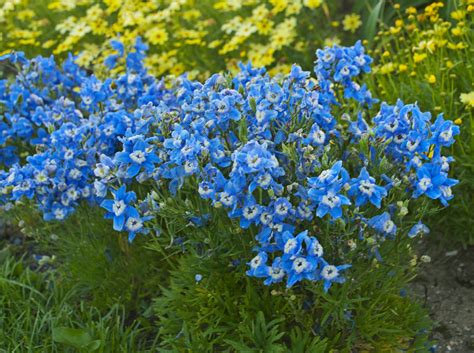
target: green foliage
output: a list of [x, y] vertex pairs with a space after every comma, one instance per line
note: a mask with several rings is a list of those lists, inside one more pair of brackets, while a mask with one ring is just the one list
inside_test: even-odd
[[15, 352], [99, 352], [103, 353], [132, 352], [150, 352], [155, 351], [157, 341], [150, 327], [145, 327], [135, 320], [127, 321], [125, 308], [120, 305], [112, 305], [106, 312], [101, 312], [82, 297], [76, 288], [69, 288], [55, 271], [50, 270], [42, 272], [34, 271], [25, 266], [25, 259], [16, 260], [10, 256], [1, 261], [0, 266], [0, 352], [10, 353]]
[[89, 297], [91, 304], [102, 310], [109, 308], [118, 303], [125, 306], [132, 316], [137, 312], [142, 310], [147, 299], [157, 294], [159, 285], [165, 272], [166, 264], [155, 253], [140, 246], [140, 239], [131, 246], [124, 238], [112, 230], [108, 221], [103, 219], [102, 211], [97, 208], [86, 206], [79, 208], [77, 212], [65, 222], [59, 223], [51, 223], [42, 221], [39, 214], [29, 207], [16, 209], [16, 217], [23, 220], [23, 232], [34, 238], [38, 243], [38, 247], [47, 255], [53, 254], [59, 271], [66, 282], [76, 286], [78, 290]]
[[[363, 21], [362, 32], [363, 38], [367, 39], [370, 44], [373, 44], [375, 36], [380, 25], [392, 23], [399, 15], [401, 13], [409, 7], [416, 7], [420, 8], [428, 5], [434, 1], [427, 0], [400, 0], [396, 1], [386, 0], [354, 0], [353, 12], [362, 14]], [[445, 6], [443, 13], [446, 15], [456, 8], [456, 0], [444, 0]], [[397, 4], [397, 9], [393, 4]]]
[[[403, 295], [403, 288], [414, 275], [415, 268], [410, 265], [412, 240], [399, 238], [394, 241], [386, 241], [380, 248], [382, 263], [363, 253], [371, 251], [359, 243], [360, 248], [350, 256], [353, 264], [345, 284], [332, 287], [328, 293], [324, 293], [321, 284], [303, 283], [288, 290], [283, 283], [267, 287], [258, 280], [245, 275], [246, 263], [252, 256], [252, 243], [240, 229], [217, 210], [216, 215], [204, 228], [192, 227], [186, 220], [186, 214], [201, 214], [209, 212], [204, 202], [194, 203], [191, 196], [184, 202], [180, 202], [181, 197], [166, 200], [166, 207], [162, 208], [160, 225], [164, 231], [161, 237], [151, 240], [147, 246], [161, 254], [171, 251], [169, 279], [162, 283], [161, 294], [155, 298], [152, 308], [157, 318], [161, 345], [164, 352], [327, 352], [338, 349], [344, 353], [354, 349], [378, 352], [405, 348], [412, 352], [425, 350], [430, 324], [425, 312], [418, 303]], [[323, 241], [325, 235], [338, 236], [323, 230], [319, 237]], [[180, 238], [179, 245], [175, 248], [170, 244], [174, 243]]]

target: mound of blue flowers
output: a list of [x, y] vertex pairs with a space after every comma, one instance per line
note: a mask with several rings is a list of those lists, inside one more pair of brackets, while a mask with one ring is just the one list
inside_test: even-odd
[[[249, 260], [247, 275], [264, 279], [266, 285], [286, 281], [288, 287], [302, 280], [323, 281], [325, 291], [335, 282], [344, 282], [343, 271], [350, 267], [349, 263], [339, 262], [358, 240], [369, 242], [375, 254], [379, 244], [397, 236], [413, 237], [429, 230], [421, 221], [423, 212], [409, 212], [409, 208], [426, 209], [437, 199], [445, 206], [453, 196], [450, 188], [458, 182], [448, 177], [449, 166], [453, 159], [443, 154], [443, 148], [451, 146], [460, 129], [441, 115], [434, 121], [415, 104], [378, 104], [361, 80], [361, 75], [370, 71], [371, 60], [359, 42], [348, 48], [337, 46], [318, 51], [313, 76], [295, 65], [287, 76], [270, 77], [265, 70], [242, 64], [237, 75], [215, 74], [203, 83], [189, 80], [184, 76], [172, 81], [156, 79], [148, 74], [143, 64], [147, 47], [139, 40], [128, 55], [120, 42], [112, 42], [117, 53], [105, 61], [111, 70], [124, 64], [124, 72], [102, 80], [80, 68], [72, 56], [59, 67], [52, 58], [27, 59], [19, 52], [0, 57], [0, 62], [13, 78], [0, 81], [0, 163], [8, 169], [0, 172], [0, 204], [7, 210], [29, 198], [41, 211], [45, 220], [63, 221], [81, 204], [101, 205], [114, 230], [127, 233], [130, 242], [139, 234], [157, 230], [165, 196], [183, 197], [197, 195], [217, 209], [224, 209], [237, 226], [245, 230], [240, 236], [254, 242], [256, 256]], [[211, 222], [213, 215], [201, 214], [191, 220], [199, 227]], [[353, 239], [346, 243], [339, 242], [342, 235]]]

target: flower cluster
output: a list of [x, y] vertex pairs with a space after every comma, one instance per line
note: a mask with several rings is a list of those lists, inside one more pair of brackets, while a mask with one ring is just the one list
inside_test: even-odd
[[[111, 69], [120, 58], [126, 61], [126, 73], [102, 80], [80, 69], [72, 56], [59, 68], [52, 58], [39, 57], [30, 61], [19, 54], [4, 55], [0, 60], [18, 65], [15, 80], [2, 81], [0, 93], [4, 127], [3, 148], [14, 157], [2, 160], [11, 167], [0, 175], [0, 200], [5, 206], [28, 197], [37, 204], [47, 220], [64, 220], [82, 201], [98, 205], [106, 210], [115, 230], [128, 232], [130, 240], [154, 227], [161, 211], [160, 194], [169, 193], [181, 198], [181, 191], [196, 193], [195, 197], [225, 211], [237, 225], [255, 235], [255, 256], [249, 263], [248, 275], [261, 278], [268, 284], [286, 281], [289, 287], [302, 280], [322, 281], [326, 290], [335, 282], [344, 282], [342, 272], [350, 266], [329, 264], [340, 259], [323, 251], [328, 241], [321, 230], [322, 225], [350, 225], [360, 237], [393, 238], [404, 224], [414, 225], [408, 236], [427, 231], [418, 218], [406, 221], [393, 202], [423, 196], [446, 204], [452, 198], [451, 187], [457, 182], [448, 176], [450, 157], [442, 155], [443, 148], [451, 146], [460, 130], [440, 115], [434, 122], [415, 105], [398, 102], [393, 107], [383, 102], [378, 113], [372, 115], [369, 107], [376, 103], [365, 85], [358, 83], [361, 74], [370, 71], [370, 60], [360, 43], [348, 48], [336, 46], [318, 51], [314, 77], [294, 64], [287, 76], [272, 77], [264, 70], [243, 64], [235, 76], [215, 74], [203, 83], [180, 77], [169, 86], [149, 75], [143, 65], [146, 47], [139, 39], [128, 56], [119, 42], [114, 43], [117, 53], [106, 61]], [[203, 215], [194, 223], [199, 226], [211, 219]], [[14, 147], [22, 146], [21, 154], [15, 155]]]
[[[130, 0], [92, 0], [46, 1], [25, 0], [21, 1], [8, 1], [0, 5], [0, 55], [13, 50], [22, 50], [33, 55], [49, 53], [64, 56], [68, 51], [81, 52], [78, 62], [82, 65], [92, 66], [110, 56], [110, 48], [102, 45], [119, 34], [126, 46], [131, 45], [136, 36], [142, 36], [152, 48], [146, 62], [156, 75], [168, 74], [179, 75], [185, 72], [205, 78], [210, 71], [236, 68], [238, 60], [251, 61], [258, 66], [274, 67], [276, 72], [289, 70], [291, 62], [305, 60], [305, 65], [309, 66], [313, 59], [308, 53], [308, 48], [316, 49], [315, 45], [324, 43], [334, 29], [340, 25], [342, 7], [335, 2], [320, 0], [273, 0], [265, 1], [247, 0], [227, 1], [218, 0], [208, 1], [172, 0], [158, 1]], [[359, 16], [354, 14], [343, 17], [343, 30], [353, 33], [361, 24]], [[328, 40], [334, 43], [341, 41], [337, 36]], [[45, 18], [45, 8], [51, 15]], [[350, 37], [351, 33], [345, 33], [345, 37]]]

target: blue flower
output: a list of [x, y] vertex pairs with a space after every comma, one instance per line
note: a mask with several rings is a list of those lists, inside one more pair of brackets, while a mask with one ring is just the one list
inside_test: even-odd
[[257, 277], [264, 277], [268, 276], [269, 270], [267, 265], [266, 264], [268, 257], [267, 253], [263, 251], [261, 251], [248, 263], [247, 263], [250, 267], [250, 269], [246, 272], [248, 276]]
[[454, 179], [448, 178], [447, 173], [442, 171], [442, 166], [434, 163], [426, 163], [416, 171], [416, 179], [414, 182], [414, 188], [413, 197], [417, 198], [423, 194], [432, 199], [439, 199], [444, 206], [448, 206], [448, 201], [454, 197], [450, 188], [458, 183], [458, 181]]
[[[139, 217], [138, 211], [133, 207], [130, 204], [136, 200], [136, 195], [133, 191], [127, 192], [125, 184], [118, 189], [119, 190], [112, 191], [114, 198], [113, 200], [107, 199], [103, 201], [100, 206], [108, 211], [104, 217], [108, 219], [113, 219], [113, 226], [114, 230], [118, 231], [122, 231], [124, 228], [126, 220], [130, 217], [138, 219]], [[128, 228], [133, 228], [134, 226], [131, 221]]]
[[115, 157], [115, 162], [120, 166], [127, 166], [126, 177], [131, 178], [136, 176], [143, 168], [145, 172], [150, 173], [154, 172], [155, 163], [159, 163], [160, 159], [154, 154], [153, 149], [144, 139], [138, 138], [134, 143], [133, 150], [127, 151], [118, 152]]
[[269, 267], [267, 271], [268, 271], [267, 277], [264, 282], [265, 285], [268, 285], [281, 282], [284, 278], [286, 274], [282, 266], [282, 261], [280, 257], [276, 257], [278, 258], [275, 258], [271, 266], [272, 267]]
[[431, 129], [432, 131], [432, 140], [435, 145], [440, 146], [449, 147], [455, 142], [454, 137], [460, 133], [460, 128], [451, 121], [449, 120], [444, 120], [443, 116], [444, 115], [440, 114]]
[[248, 228], [251, 224], [256, 222], [260, 216], [261, 210], [261, 206], [258, 204], [253, 196], [250, 195], [246, 197], [243, 206], [239, 210], [238, 214], [240, 215], [240, 226], [244, 229]]
[[409, 238], [413, 238], [420, 234], [427, 234], [430, 232], [429, 228], [420, 221], [412, 227], [408, 233]]
[[330, 265], [323, 259], [321, 259], [321, 267], [320, 276], [324, 284], [323, 288], [326, 293], [334, 282], [339, 283], [344, 283], [346, 279], [340, 276], [340, 272], [347, 269], [351, 267], [349, 264], [336, 266]]
[[363, 167], [358, 178], [353, 178], [350, 184], [351, 186], [348, 192], [350, 196], [355, 198], [355, 203], [357, 207], [362, 206], [370, 201], [373, 205], [380, 209], [381, 205], [381, 200], [387, 196], [387, 191], [382, 187], [375, 184], [375, 179], [370, 176], [365, 167]]
[[342, 166], [342, 161], [338, 161], [330, 168], [332, 169], [324, 170], [317, 178], [308, 178], [308, 183], [312, 186], [307, 195], [317, 204], [316, 215], [321, 218], [329, 213], [332, 218], [336, 219], [342, 217], [342, 206], [346, 205], [350, 205], [349, 199], [340, 192], [349, 178], [347, 171]]
[[368, 225], [370, 226], [382, 235], [387, 236], [393, 236], [396, 234], [397, 228], [395, 224], [391, 219], [390, 214], [386, 212], [382, 214], [377, 216], [375, 216], [370, 219], [369, 218]]

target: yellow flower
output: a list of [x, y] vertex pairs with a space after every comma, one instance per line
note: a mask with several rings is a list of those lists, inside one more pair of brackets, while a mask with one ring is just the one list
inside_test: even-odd
[[394, 64], [392, 63], [387, 63], [380, 67], [379, 72], [382, 74], [388, 74], [392, 73], [396, 69]]
[[393, 35], [399, 33], [401, 31], [401, 27], [391, 27], [389, 28], [390, 34], [392, 34]]
[[435, 75], [431, 74], [432, 75], [427, 75], [427, 77], [426, 78], [429, 83], [432, 84], [436, 83], [436, 79]]
[[156, 26], [151, 28], [145, 33], [145, 37], [150, 44], [157, 45], [162, 45], [166, 43], [168, 39], [168, 35], [167, 31], [163, 28], [157, 27]]
[[474, 108], [474, 91], [472, 91], [468, 93], [463, 93], [460, 95], [460, 99], [462, 103], [471, 108]]
[[270, 33], [273, 27], [274, 23], [268, 19], [265, 18], [260, 21], [258, 21], [255, 25], [259, 34], [266, 35]]
[[462, 123], [462, 119], [460, 118], [458, 118], [454, 120], [454, 123], [458, 125], [461, 125]]
[[354, 14], [349, 14], [345, 16], [342, 22], [343, 23], [343, 27], [345, 31], [349, 31], [353, 33], [360, 27], [362, 23], [360, 15], [353, 13]]
[[398, 68], [398, 71], [401, 73], [407, 71], [408, 67], [408, 66], [404, 64], [400, 64]]
[[451, 33], [455, 36], [462, 36], [464, 31], [463, 30], [463, 29], [459, 27], [455, 27], [451, 29]]
[[459, 21], [464, 19], [466, 15], [466, 12], [462, 10], [457, 10], [452, 12], [451, 13], [451, 17], [455, 20]]
[[309, 8], [314, 9], [320, 7], [322, 3], [322, 0], [303, 0], [303, 5]]
[[427, 54], [423, 53], [416, 53], [413, 55], [413, 59], [415, 63], [418, 63], [424, 60], [427, 56]]
[[324, 40], [324, 46], [326, 46], [330, 47], [335, 45], [339, 45], [341, 42], [341, 40], [339, 38], [335, 37], [329, 37]]

